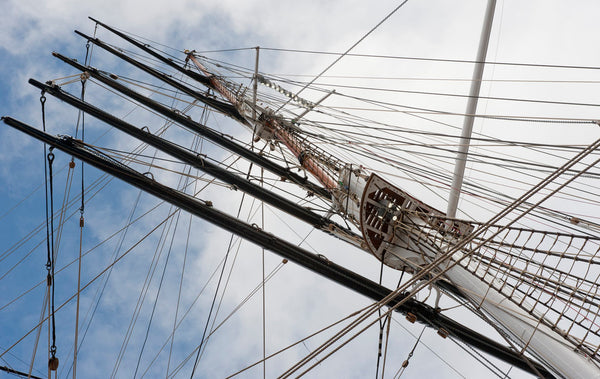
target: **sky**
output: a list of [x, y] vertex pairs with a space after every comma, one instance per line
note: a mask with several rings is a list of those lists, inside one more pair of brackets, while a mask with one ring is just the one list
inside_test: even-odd
[[[88, 188], [83, 245], [82, 283], [91, 283], [81, 296], [82, 326], [98, 304], [80, 352], [77, 373], [85, 377], [118, 377], [165, 376], [189, 355], [201, 338], [216, 287], [220, 265], [231, 239], [237, 255], [228, 258], [227, 267], [233, 267], [226, 294], [218, 311], [217, 325], [262, 281], [262, 250], [183, 212], [179, 212], [118, 180], [108, 181], [101, 172], [86, 165], [84, 179]], [[43, 82], [73, 75], [74, 71], [51, 56], [53, 50], [84, 62], [86, 50], [85, 41], [72, 32], [96, 33], [88, 15], [159, 45], [167, 51], [194, 49], [211, 57], [252, 69], [256, 45], [262, 48], [258, 65], [264, 73], [315, 76], [333, 61], [334, 56], [285, 52], [274, 49], [344, 52], [394, 9], [401, 2], [328, 1], [170, 1], [122, 1], [8, 0], [0, 28], [0, 112], [41, 128], [39, 90], [26, 83], [31, 76]], [[0, 231], [2, 268], [0, 275], [0, 365], [27, 372], [35, 346], [35, 330], [43, 305], [44, 287], [36, 285], [46, 279], [46, 255], [43, 227], [30, 237], [30, 232], [44, 225], [43, 149], [40, 143], [1, 124], [0, 129]], [[576, 2], [499, 0], [488, 53], [488, 61], [597, 67], [600, 60], [597, 20], [600, 5], [593, 1]], [[482, 1], [431, 1], [409, 1], [353, 49], [352, 53], [390, 56], [474, 60], [485, 6]], [[290, 262], [279, 269], [265, 287], [267, 355], [369, 305], [369, 301]], [[373, 86], [366, 76], [379, 76], [378, 86], [401, 90], [466, 94], [469, 88], [468, 80], [473, 65], [391, 59], [368, 59], [348, 56], [336, 63], [321, 80], [323, 89], [337, 86], [348, 94], [451, 112], [464, 112], [465, 98], [426, 96], [411, 93], [370, 93], [368, 89], [344, 89], [343, 85]], [[489, 97], [519, 97], [561, 102], [597, 103], [599, 70], [494, 65], [485, 69], [482, 94]], [[194, 376], [201, 378], [224, 377], [262, 358], [262, 294], [260, 290], [211, 337]], [[264, 229], [378, 281], [380, 265], [375, 258], [266, 207]], [[489, 371], [457, 345], [426, 328], [403, 375], [412, 378], [428, 377], [490, 377]], [[586, 145], [600, 137], [599, 129], [588, 125], [505, 123], [478, 119], [474, 130], [485, 135], [529, 141]], [[371, 327], [326, 361], [321, 362], [306, 377], [374, 377], [379, 328]], [[59, 242], [58, 268], [76, 259], [79, 249], [78, 192], [81, 184], [80, 161], [76, 165], [71, 191], [67, 191], [69, 156], [56, 151], [55, 204], [62, 204], [64, 192], [73, 200]], [[481, 102], [478, 112], [494, 115], [521, 115], [599, 120], [598, 107], [490, 101]], [[413, 347], [423, 327], [396, 316], [391, 328], [385, 377], [392, 377]], [[70, 377], [75, 315], [74, 300], [56, 314], [59, 377]], [[125, 120], [157, 130], [160, 120], [95, 86], [86, 96]], [[125, 151], [136, 149], [138, 142], [86, 117], [86, 142]], [[266, 377], [276, 377], [332, 335], [329, 331], [295, 347], [266, 363]], [[49, 133], [73, 135], [78, 116], [75, 110], [48, 96], [46, 109]], [[236, 216], [240, 193], [213, 186], [198, 196], [226, 212]], [[445, 209], [446, 190], [432, 191], [398, 172], [395, 182], [439, 209]], [[148, 78], [96, 48], [91, 65], [127, 77]], [[60, 305], [76, 292], [77, 266], [70, 265], [56, 277], [56, 302]], [[461, 202], [461, 216], [485, 221], [499, 210], [468, 199]], [[47, 329], [43, 327], [33, 374], [45, 377]], [[233, 122], [217, 117], [208, 120], [213, 127], [241, 138], [249, 137]], [[533, 185], [536, 179], [519, 177], [494, 185], [506, 194], [519, 195], [527, 186], [515, 184], [518, 179]], [[419, 120], [395, 112], [378, 115], [383, 121], [418, 128]], [[246, 199], [240, 218], [260, 224], [259, 206]], [[156, 170], [157, 179], [175, 186], [201, 186], [183, 182], [183, 176]], [[575, 214], [593, 215], [597, 209], [564, 202], [555, 205]], [[178, 328], [169, 360], [169, 338], [177, 312], [178, 321], [187, 308], [191, 310]], [[282, 259], [266, 251], [263, 266], [267, 274], [278, 267]], [[170, 129], [167, 135], [188, 146], [193, 142], [190, 133]], [[203, 141], [201, 150], [227, 162], [227, 153]], [[473, 164], [467, 170], [471, 180], [490, 180], [483, 169]], [[116, 256], [130, 250], [108, 274], [92, 281]], [[494, 359], [493, 363], [514, 378], [529, 376]], [[479, 322], [467, 313], [448, 311], [463, 322], [479, 326]], [[385, 270], [384, 285], [395, 286], [400, 274]], [[238, 377], [260, 377], [264, 369], [259, 365]], [[332, 97], [329, 104], [355, 106], [348, 98]], [[189, 361], [175, 377], [190, 377], [192, 367]], [[428, 124], [422, 128], [434, 132], [458, 131]], [[303, 95], [314, 103], [323, 95], [309, 90]], [[97, 29], [99, 38], [117, 42], [106, 30]], [[460, 125], [461, 119], [438, 116], [437, 120]], [[63, 87], [78, 95], [78, 81]], [[471, 151], [485, 153], [489, 148], [482, 143]], [[182, 165], [161, 161], [168, 168], [180, 170]], [[33, 330], [29, 336], [5, 353], [24, 334]], [[434, 78], [440, 80], [401, 80], [397, 78]], [[140, 218], [120, 234], [128, 220]], [[32, 291], [14, 301], [18, 295], [33, 287]], [[240, 48], [244, 50], [215, 52], [210, 51]]]

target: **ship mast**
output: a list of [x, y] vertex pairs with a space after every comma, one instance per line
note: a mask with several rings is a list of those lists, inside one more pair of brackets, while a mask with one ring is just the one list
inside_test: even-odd
[[[408, 271], [421, 281], [414, 281], [417, 287], [428, 281], [424, 273], [436, 278], [446, 278], [476, 307], [492, 319], [510, 340], [516, 341], [524, 351], [528, 351], [548, 368], [562, 376], [591, 378], [599, 376], [598, 367], [589, 358], [594, 352], [568, 338], [547, 322], [544, 315], [528, 304], [529, 297], [513, 288], [503, 288], [503, 283], [486, 262], [481, 248], [506, 228], [496, 226], [500, 219], [529, 198], [525, 197], [516, 201], [488, 223], [478, 227], [474, 223], [454, 219], [409, 194], [376, 174], [371, 174], [360, 165], [343, 161], [313, 145], [296, 123], [297, 118], [288, 119], [274, 111], [257, 105], [255, 99], [246, 96], [239, 85], [233, 85], [203, 63], [202, 57], [188, 51], [185, 57], [194, 64], [200, 73], [180, 67], [180, 71], [218, 92], [225, 100], [218, 100], [189, 89], [132, 59], [124, 59], [245, 125], [253, 132], [255, 138], [271, 145], [283, 145], [297, 159], [300, 166], [320, 183], [320, 187], [261, 156], [203, 128], [198, 124], [170, 110], [161, 108], [154, 102], [122, 87], [118, 90], [194, 131], [215, 138], [223, 146], [256, 163], [261, 165], [330, 200], [333, 210], [355, 225], [362, 235], [355, 239], [350, 231], [334, 227], [348, 241], [371, 253], [385, 264], [395, 269]], [[131, 178], [139, 186], [200, 216], [208, 214], [216, 224], [234, 232], [247, 231], [245, 237], [269, 248], [275, 239], [272, 235], [257, 233], [209, 208], [204, 204], [188, 203], [188, 198], [158, 185], [129, 170], [119, 173], [125, 181]], [[291, 214], [302, 213], [300, 218], [326, 231], [334, 224], [327, 219], [301, 210], [283, 199], [279, 199], [250, 184], [239, 181], [236, 185], [257, 196], [270, 199]], [[380, 299], [386, 291], [367, 283], [367, 279], [343, 272], [367, 296]], [[74, 140], [51, 140], [72, 154], [93, 161], [94, 157]], [[338, 268], [316, 256], [295, 259], [310, 261], [308, 265], [318, 272], [337, 272]], [[116, 81], [92, 68], [80, 66], [57, 54], [61, 59], [113, 87], [117, 85]], [[148, 137], [147, 141], [191, 164], [195, 158], [173, 150], [167, 143]], [[110, 123], [110, 118], [82, 104], [70, 103]], [[13, 120], [5, 119], [6, 123], [26, 129], [40, 139], [48, 138]], [[58, 97], [63, 95], [60, 90], [38, 83], [33, 84]], [[551, 175], [527, 194], [533, 194], [557, 176]], [[285, 254], [294, 249], [284, 242], [277, 240]], [[115, 173], [124, 167], [109, 168], [110, 164], [99, 166]], [[143, 136], [137, 130], [129, 129], [129, 134]], [[130, 126], [115, 122], [123, 131]], [[574, 158], [569, 165], [583, 159], [582, 155]], [[214, 168], [214, 175], [228, 176]], [[102, 43], [79, 33], [97, 45]], [[600, 140], [585, 151], [600, 146]], [[409, 300], [404, 298], [395, 300], [398, 304]], [[163, 61], [173, 67], [175, 62]], [[255, 72], [255, 83], [259, 76]]]
[[454, 172], [446, 213], [449, 218], [455, 218], [462, 186], [472, 131], [479, 95], [487, 53], [493, 20], [496, 3], [496, 0], [488, 0], [485, 17], [481, 33], [475, 66], [474, 67], [468, 101], [461, 136], [459, 143]]
[[[269, 143], [282, 142], [298, 160], [300, 164], [331, 192], [333, 207], [345, 214], [347, 218], [360, 227], [369, 250], [381, 261], [392, 268], [414, 272], [427, 269], [440, 272], [462, 291], [474, 306], [483, 309], [509, 338], [542, 359], [545, 364], [559, 374], [567, 377], [600, 378], [600, 371], [587, 357], [543, 322], [545, 316], [538, 314], [532, 318], [522, 309], [529, 307], [523, 296], [494, 288], [493, 284], [494, 278], [478, 259], [474, 259], [468, 251], [461, 251], [468, 246], [467, 240], [472, 236], [485, 233], [485, 228], [473, 232], [473, 227], [467, 222], [458, 221], [416, 199], [375, 174], [368, 176], [363, 169], [353, 170], [351, 164], [331, 166], [329, 161], [320, 160], [320, 154], [314, 152], [308, 143], [300, 143], [292, 133], [294, 126], [289, 122], [267, 110], [252, 110], [252, 103], [244, 98], [235, 96], [217, 75], [209, 71], [197, 58], [193, 52], [187, 52], [187, 57], [210, 80], [212, 85], [222, 96], [230, 101], [254, 128], [256, 135]], [[424, 241], [419, 237], [424, 229], [431, 229], [430, 240]], [[494, 1], [489, 2], [487, 12], [490, 25], [493, 15]], [[326, 168], [332, 168], [339, 173], [337, 181], [328, 173]], [[480, 45], [480, 54], [485, 54], [488, 42]], [[484, 28], [483, 34], [489, 37], [489, 25]], [[255, 112], [259, 115], [257, 120], [248, 119]], [[464, 163], [467, 158], [458, 158]], [[507, 209], [517, 206], [513, 203]], [[477, 71], [482, 72], [483, 65]]]

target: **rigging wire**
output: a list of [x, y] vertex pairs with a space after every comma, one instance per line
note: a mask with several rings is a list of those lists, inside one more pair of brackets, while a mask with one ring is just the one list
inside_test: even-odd
[[473, 60], [453, 59], [435, 58], [417, 57], [399, 56], [375, 54], [344, 53], [313, 50], [290, 49], [269, 47], [261, 47], [262, 50], [296, 53], [310, 54], [329, 55], [338, 56], [343, 55], [353, 57], [375, 58], [384, 59], [423, 61], [450, 63], [463, 63], [472, 64], [483, 63], [486, 65], [498, 65], [523, 67], [546, 68], [567, 69], [590, 70], [600, 70], [600, 66], [568, 65], [545, 64], [533, 63], [511, 62], [479, 61]]
[[[228, 246], [222, 268], [213, 299], [211, 305], [202, 337], [197, 353], [190, 378], [192, 378], [196, 369], [197, 365], [206, 349], [206, 343], [205, 343], [212, 334], [214, 325], [222, 303], [225, 292], [228, 286], [235, 263], [236, 263], [239, 250], [241, 243], [238, 246], [234, 255], [230, 269], [223, 289], [221, 292], [221, 296], [212, 322], [211, 329], [208, 335], [206, 335], [207, 330], [211, 317], [212, 312], [220, 287], [221, 282], [226, 265], [228, 257], [230, 254], [233, 244], [234, 235], [232, 234], [230, 237]], [[243, 193], [239, 204], [236, 219], [240, 216], [246, 195], [246, 193]], [[251, 163], [248, 168], [246, 178], [249, 178], [252, 170], [253, 164]], [[254, 199], [250, 208], [250, 213], [253, 207], [255, 199]], [[248, 219], [249, 220], [251, 216], [249, 214]]]
[[328, 325], [305, 337], [271, 354], [264, 359], [262, 359], [226, 377], [226, 379], [229, 379], [242, 373], [266, 360], [270, 359], [294, 347], [327, 330], [357, 315], [364, 310], [370, 306], [367, 306], [346, 316], [343, 318]]
[[[169, 231], [174, 224], [173, 231], [171, 235], [171, 239], [167, 254], [160, 279], [154, 302], [146, 330], [144, 341], [140, 350], [134, 374], [134, 378], [136, 377], [147, 340], [154, 317], [155, 312], [167, 268], [173, 245], [180, 218], [181, 212], [177, 212], [177, 216], [174, 220], [172, 219], [166, 232], [162, 248], [164, 248]], [[189, 176], [180, 176], [177, 188], [185, 190], [188, 185]], [[158, 267], [158, 259], [155, 268]], [[190, 168], [187, 170], [191, 170], [191, 166]]]
[[[337, 57], [334, 61], [318, 74], [307, 84], [296, 93], [297, 96], [302, 92], [322, 75], [341, 60], [344, 56], [348, 55], [351, 51], [374, 31], [386, 21], [403, 6], [407, 3], [408, 0], [404, 0], [378, 23], [343, 53]], [[292, 100], [288, 99], [284, 104], [279, 107], [276, 111], [277, 112]]]
[[[318, 82], [313, 82], [314, 86], [321, 86], [325, 88], [343, 88], [364, 91], [374, 91], [384, 93], [401, 93], [417, 95], [421, 95], [436, 96], [452, 98], [472, 98], [477, 97], [478, 99], [504, 101], [522, 103], [535, 103], [540, 104], [563, 105], [576, 106], [599, 107], [600, 104], [596, 103], [568, 102], [564, 101], [533, 99], [523, 98], [505, 97], [483, 96], [475, 96], [453, 93], [449, 93], [426, 91], [421, 91], [391, 88], [372, 87], [353, 85], [346, 85], [334, 83]], [[301, 85], [298, 81], [297, 85]]]
[[[470, 78], [458, 78], [436, 77], [406, 77], [372, 76], [344, 75], [322, 75], [321, 78], [334, 79], [354, 79], [377, 80], [381, 80], [390, 81], [394, 80], [403, 81], [430, 81], [441, 82], [446, 81], [467, 82], [471, 82], [474, 80]], [[560, 80], [556, 79], [552, 80], [518, 79], [496, 79], [494, 78], [477, 80], [483, 82], [499, 82], [522, 83], [550, 83], [573, 84], [599, 84], [600, 81], [596, 80]], [[314, 75], [305, 74], [272, 73], [273, 77], [289, 78], [300, 77], [313, 77]]]
[[[441, 115], [458, 116], [462, 117], [467, 116], [471, 116], [481, 118], [487, 118], [508, 121], [526, 121], [544, 123], [558, 123], [556, 122], [583, 124], [593, 124], [595, 120], [583, 119], [534, 116], [512, 115], [472, 115], [459, 112], [452, 112], [412, 106], [393, 103], [373, 99], [369, 99], [336, 91], [336, 95], [342, 97], [372, 104], [386, 109], [404, 113], [414, 115], [415, 113], [424, 112], [430, 114]], [[330, 88], [310, 87], [315, 90], [323, 92], [329, 92]], [[326, 108], [335, 109], [333, 108], [343, 109], [343, 107], [330, 106]], [[412, 110], [411, 111], [403, 110], [403, 108]], [[391, 109], [388, 107], [395, 107]], [[538, 101], [534, 99], [536, 103]]]
[[[222, 265], [224, 261], [224, 257], [217, 265], [208, 279], [202, 288], [179, 321], [177, 323], [175, 330], [177, 330], [181, 324], [186, 318], [200, 297], [204, 292], [208, 285], [219, 270], [218, 270]], [[149, 365], [146, 369], [142, 376], [144, 376], [158, 357], [159, 355], [172, 338], [174, 338], [174, 331], [167, 338], [167, 339], [151, 361]], [[208, 187], [210, 183], [204, 185], [201, 189], [195, 192], [195, 196], [201, 192]], [[184, 365], [180, 365], [178, 368], [174, 369], [174, 376]], [[190, 359], [191, 355], [187, 358]], [[168, 372], [166, 376], [169, 376]]]
[[[231, 251], [234, 235], [233, 237], [233, 233], [230, 237], [219, 277], [215, 291], [208, 314], [207, 318], [197, 351], [196, 357], [193, 366], [190, 376], [190, 379], [193, 378], [196, 369], [200, 358], [203, 347], [207, 337], [206, 335], [210, 321], [212, 317], [212, 314], [218, 294], [220, 290], [220, 285], [223, 278], [228, 257], [229, 257]], [[245, 196], [245, 192], [242, 196], [242, 199], [238, 208], [237, 215], [236, 217], [239, 218]], [[213, 319], [213, 321], [216, 317], [216, 314]]]
[[[174, 212], [168, 216], [149, 232], [145, 234], [142, 238], [138, 240], [126, 251], [117, 258], [114, 262], [110, 264], [102, 270], [81, 288], [80, 292], [84, 291], [109, 270], [124, 258], [155, 231], [172, 217], [176, 213]], [[42, 324], [37, 324], [27, 332], [0, 355], [1, 358], [21, 342]], [[55, 311], [59, 311], [75, 298], [77, 294], [74, 294], [66, 299], [62, 304], [57, 307]], [[43, 323], [51, 319], [51, 316], [48, 316], [43, 319], [41, 323]]]
[[[188, 227], [186, 237], [186, 241], [179, 284], [177, 300], [175, 312], [173, 320], [173, 326], [170, 339], [169, 353], [166, 371], [166, 376], [168, 376], [170, 369], [172, 355], [175, 338], [175, 334], [179, 312], [184, 276], [189, 248], [192, 225], [192, 216], [190, 213], [189, 218]], [[199, 136], [195, 136], [191, 145], [193, 151], [201, 152], [204, 146], [204, 139]], [[205, 106], [199, 119], [206, 121], [208, 117], [208, 107]], [[195, 193], [198, 185], [198, 180], [194, 180], [194, 188], [191, 193]], [[192, 168], [190, 165], [188, 169], [188, 174], [191, 174]], [[200, 171], [196, 168], [196, 174]], [[150, 364], [144, 373], [149, 369]]]
[[[262, 279], [261, 282], [251, 290], [249, 294], [213, 329], [210, 332], [206, 337], [207, 342], [213, 334], [222, 326], [261, 289], [262, 285]], [[181, 362], [173, 371], [170, 377], [174, 377], [185, 365], [194, 355], [198, 351], [200, 351], [201, 347], [199, 344], [188, 356], [184, 358]], [[274, 277], [287, 262], [284, 258], [265, 278], [265, 284]]]
[[[77, 352], [78, 343], [79, 323], [80, 298], [79, 294], [81, 283], [81, 263], [83, 244], [84, 213], [85, 203], [84, 164], [82, 160], [81, 165], [81, 192], [80, 221], [79, 226], [80, 224], [78, 271], [77, 287], [76, 314], [74, 339], [73, 354], [73, 363], [72, 370], [74, 379], [76, 378]], [[79, 123], [81, 119], [81, 140], [85, 142], [85, 115], [81, 110], [78, 114], [78, 118], [75, 133], [75, 137], [77, 138]], [[81, 100], [83, 101], [85, 97], [85, 89], [86, 77], [82, 73], [81, 80]], [[90, 44], [88, 40], [86, 46], [85, 65], [88, 65], [91, 58]], [[96, 24], [94, 35], [96, 34], [97, 28]]]
[[[56, 358], [56, 341], [55, 318], [55, 312], [54, 295], [55, 291], [54, 278], [54, 261], [55, 257], [54, 242], [54, 215], [53, 192], [53, 179], [52, 164], [54, 160], [53, 148], [51, 147], [47, 155], [45, 153], [45, 158], [47, 158], [47, 186], [46, 209], [47, 221], [46, 225], [47, 235], [47, 263], [46, 261], [48, 295], [49, 299], [48, 306], [49, 317], [48, 332], [49, 346], [48, 377], [50, 377], [52, 371], [56, 371], [58, 364], [58, 358]], [[43, 91], [40, 98], [43, 130], [46, 131], [45, 103], [46, 99]], [[44, 144], [44, 151], [46, 149]]]
[[[172, 250], [174, 240], [175, 240], [176, 231], [179, 224], [179, 220], [182, 213], [179, 210], [175, 219], [172, 219], [166, 234], [168, 234], [173, 225], [173, 230], [171, 236], [170, 244], [167, 253], [162, 272], [156, 292], [156, 294], [152, 309], [145, 333], [144, 340], [141, 347], [138, 357], [134, 374], [134, 379], [137, 375], [142, 356], [147, 342], [151, 327], [154, 317], [158, 301], [161, 291]], [[166, 243], [167, 235], [165, 235], [165, 240], [163, 243], [163, 249], [164, 247], [164, 243]], [[158, 259], [156, 264], [155, 269], [158, 265]], [[183, 176], [179, 181], [183, 180]], [[185, 186], [185, 182], [183, 185]]]
[[[139, 296], [131, 318], [127, 332], [121, 346], [120, 352], [111, 374], [112, 377], [116, 376], [132, 335], [143, 305], [156, 269], [159, 263], [160, 258], [163, 252], [164, 245], [166, 241], [168, 231], [169, 231], [173, 223], [173, 218], [169, 223], [164, 225], [151, 262], [147, 273]], [[179, 214], [179, 209], [172, 211], [175, 206], [171, 205], [169, 209], [168, 213], [175, 213]], [[152, 160], [149, 168], [153, 167]], [[158, 154], [158, 150], [156, 150], [154, 155]], [[169, 121], [166, 125], [170, 125]]]
[[[427, 132], [428, 131], [413, 130], [405, 128], [401, 128], [395, 127], [391, 128], [391, 125], [384, 124], [384, 127], [380, 127], [368, 126], [360, 124], [356, 125], [357, 126], [363, 127], [369, 130], [392, 131], [395, 133], [408, 133], [422, 135], [429, 135], [434, 136], [436, 135], [453, 138], [457, 138], [456, 136], [444, 134]], [[323, 122], [318, 126], [322, 130], [329, 130], [333, 132], [340, 133], [361, 133], [353, 131], [335, 129], [322, 126], [322, 124], [336, 125], [335, 123], [330, 123]], [[497, 143], [506, 143], [509, 145], [516, 146], [522, 144], [514, 141], [503, 141], [496, 138], [492, 139], [486, 139], [489, 141], [493, 141]], [[530, 148], [537, 146], [534, 144], [525, 144], [523, 145]], [[337, 125], [343, 126], [347, 127], [348, 125], [345, 123], [338, 123]], [[481, 140], [478, 138], [471, 138], [471, 140]], [[362, 133], [363, 136], [368, 136], [368, 134]], [[443, 125], [452, 126], [448, 124], [442, 123]], [[559, 157], [550, 153], [549, 155]], [[532, 149], [535, 151], [539, 151], [538, 149]], [[552, 146], [559, 146], [557, 145], [549, 145]], [[412, 143], [417, 142], [413, 140]], [[434, 121], [433, 119], [428, 121]]]
[[[204, 291], [215, 276], [220, 270], [219, 269], [223, 263], [223, 259], [216, 264], [214, 269], [211, 273], [199, 292], [195, 298], [192, 302], [188, 307], [181, 319], [177, 321], [176, 325], [173, 332], [167, 337], [167, 339], [155, 355], [144, 372], [141, 376], [143, 377], [148, 371], [157, 359], [162, 351], [166, 346], [174, 338], [175, 332], [181, 325], [184, 320], [188, 315], [196, 303], [200, 298]], [[168, 372], [166, 377], [172, 376]], [[178, 366], [180, 370], [182, 366]]]
[[394, 374], [393, 378], [395, 379], [401, 377], [409, 363], [410, 359], [413, 355], [416, 348], [420, 342], [420, 340], [426, 328], [424, 326], [421, 332], [417, 338], [414, 344], [407, 357], [403, 362], [400, 369]]
[[556, 123], [573, 124], [587, 124], [591, 125], [597, 122], [591, 119], [579, 118], [552, 117], [542, 116], [507, 115], [501, 114], [494, 114], [490, 115], [484, 114], [468, 114], [460, 112], [455, 112], [439, 110], [402, 104], [392, 103], [388, 101], [374, 100], [368, 100], [364, 98], [335, 91], [336, 95], [349, 99], [366, 102], [366, 103], [376, 105], [387, 107], [397, 107], [396, 111], [400, 111], [404, 113], [415, 113], [415, 111], [420, 111], [429, 114], [443, 116], [454, 116], [463, 117], [467, 116], [476, 118], [487, 119], [491, 119], [505, 121], [516, 121], [554, 124]]
[[[211, 330], [207, 337], [207, 340], [218, 330], [242, 307], [255, 295], [261, 290], [263, 286], [273, 278], [284, 266], [288, 261], [284, 259], [274, 267], [269, 274], [265, 275], [264, 281], [263, 278], [238, 305], [215, 327], [211, 328]], [[199, 345], [196, 349], [200, 349]], [[183, 361], [184, 363], [187, 359]], [[191, 357], [191, 355], [187, 357]]]

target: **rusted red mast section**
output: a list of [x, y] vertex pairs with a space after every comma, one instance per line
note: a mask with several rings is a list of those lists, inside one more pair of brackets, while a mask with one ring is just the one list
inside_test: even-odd
[[[281, 141], [298, 160], [301, 166], [314, 176], [326, 189], [330, 191], [338, 187], [336, 181], [320, 166], [320, 162], [312, 156], [310, 150], [305, 148], [302, 143], [283, 127], [278, 119], [263, 112], [257, 120], [250, 120], [255, 123], [261, 124], [264, 128], [275, 136], [277, 140]], [[244, 117], [248, 117], [242, 108], [243, 106], [235, 95], [212, 73], [190, 52], [186, 57], [193, 62], [196, 67], [208, 77], [213, 87], [233, 105], [237, 108]]]

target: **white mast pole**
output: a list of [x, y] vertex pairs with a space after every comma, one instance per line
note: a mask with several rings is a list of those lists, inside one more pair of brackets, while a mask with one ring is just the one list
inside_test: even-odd
[[447, 217], [455, 218], [464, 176], [465, 169], [474, 120], [474, 116], [476, 111], [487, 52], [496, 3], [496, 0], [488, 0], [484, 22], [481, 33], [476, 61], [473, 73], [465, 117], [460, 141], [459, 143], [450, 195], [447, 210]]

